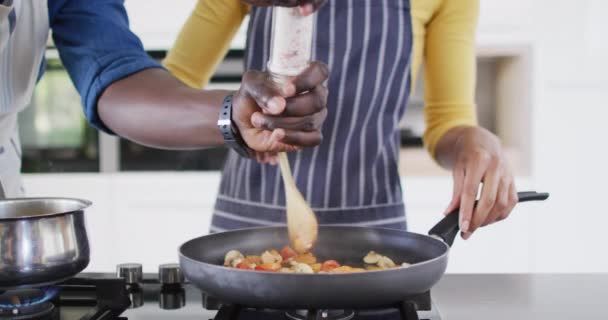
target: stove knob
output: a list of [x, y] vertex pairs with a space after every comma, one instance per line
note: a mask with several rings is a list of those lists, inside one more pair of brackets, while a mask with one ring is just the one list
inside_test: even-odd
[[168, 264], [163, 264], [159, 266], [158, 274], [159, 278], [159, 282], [163, 285], [169, 285], [182, 284], [184, 281], [184, 277], [179, 264], [172, 263]]
[[141, 282], [143, 277], [142, 265], [137, 263], [128, 263], [124, 264], [117, 265], [117, 278], [124, 278], [126, 284], [137, 284]]

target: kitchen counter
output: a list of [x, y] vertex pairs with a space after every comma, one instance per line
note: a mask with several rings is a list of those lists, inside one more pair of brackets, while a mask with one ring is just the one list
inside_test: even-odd
[[434, 301], [437, 305], [443, 320], [463, 320], [490, 319], [495, 320], [532, 319], [539, 320], [608, 319], [608, 274], [592, 274], [578, 275], [574, 274], [554, 275], [446, 275], [432, 291]]
[[[528, 320], [567, 320], [578, 319], [593, 320], [608, 319], [608, 311], [606, 307], [608, 296], [608, 272], [607, 274], [563, 275], [496, 275], [452, 274], [446, 275], [432, 290], [433, 301], [442, 320]], [[201, 294], [196, 290], [186, 289], [187, 302], [185, 307], [179, 310], [160, 310], [157, 302], [145, 302], [144, 307], [127, 311], [125, 315], [130, 320], [168, 319], [189, 320], [212, 319], [217, 312], [203, 309], [201, 305]]]

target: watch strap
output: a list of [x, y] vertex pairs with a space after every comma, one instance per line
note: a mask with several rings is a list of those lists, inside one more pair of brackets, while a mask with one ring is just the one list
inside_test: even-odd
[[240, 134], [238, 127], [234, 123], [232, 119], [232, 110], [234, 94], [229, 94], [224, 100], [222, 105], [218, 122], [218, 127], [222, 134], [226, 145], [233, 149], [240, 155], [244, 157], [249, 158], [253, 156], [253, 152], [247, 145]]

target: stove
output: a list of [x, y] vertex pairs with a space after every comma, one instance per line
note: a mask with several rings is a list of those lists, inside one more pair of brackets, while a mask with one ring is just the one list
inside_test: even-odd
[[203, 293], [191, 284], [184, 282], [179, 265], [175, 264], [160, 265], [158, 274], [143, 274], [141, 264], [124, 264], [117, 266], [117, 274], [105, 273], [84, 273], [74, 278], [52, 287], [8, 291], [0, 293], [0, 320], [11, 319], [15, 320], [28, 319], [61, 320], [122, 320], [165, 319], [188, 320], [247, 320], [254, 319], [283, 320], [376, 320], [416, 320], [420, 319], [437, 320], [441, 318], [429, 292], [408, 298], [396, 305], [376, 310], [357, 310], [355, 305], [352, 310], [272, 310], [225, 304]]

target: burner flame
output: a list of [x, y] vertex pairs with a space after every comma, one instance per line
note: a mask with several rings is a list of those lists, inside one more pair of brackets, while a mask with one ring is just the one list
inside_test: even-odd
[[59, 288], [54, 286], [53, 287], [49, 287], [34, 289], [27, 289], [11, 291], [7, 291], [1, 294], [0, 295], [0, 309], [11, 309], [36, 305], [52, 300], [59, 292]]

